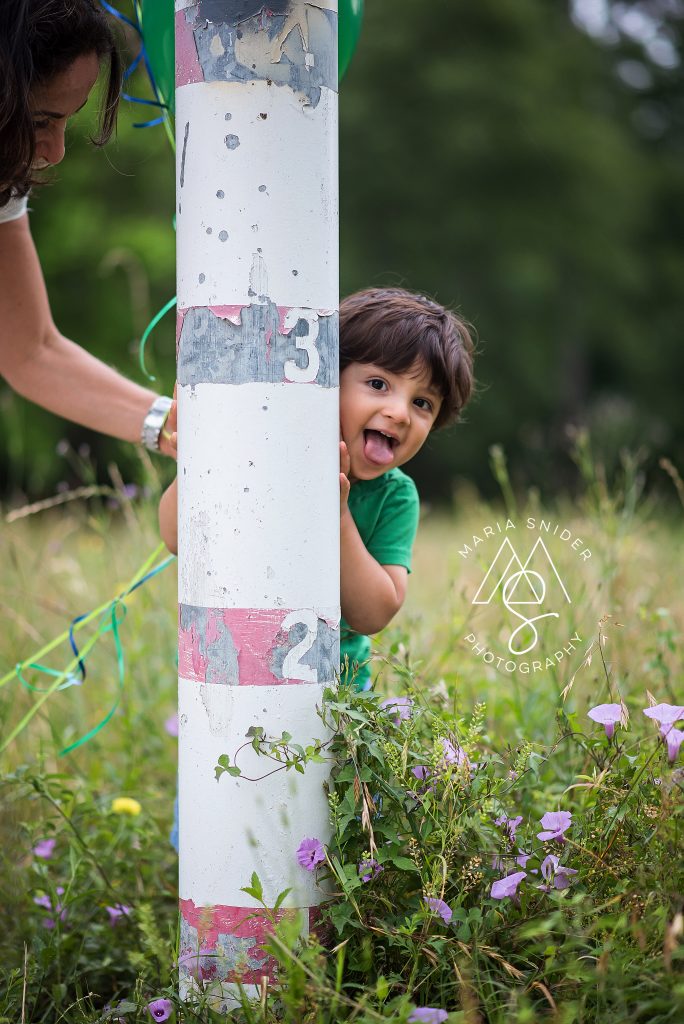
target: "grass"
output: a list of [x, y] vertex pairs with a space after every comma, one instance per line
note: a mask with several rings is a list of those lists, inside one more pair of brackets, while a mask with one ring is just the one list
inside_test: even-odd
[[[505, 504], [489, 505], [462, 489], [451, 514], [428, 511], [419, 534], [406, 606], [379, 640], [378, 692], [412, 695], [413, 717], [395, 724], [373, 697], [337, 698], [329, 710], [338, 732], [331, 784], [333, 833], [324, 867], [338, 895], [331, 908], [331, 937], [299, 946], [287, 923], [275, 932], [272, 951], [281, 961], [282, 985], [234, 1013], [241, 1022], [408, 1021], [415, 1005], [445, 1008], [449, 1022], [673, 1022], [684, 1017], [682, 945], [681, 769], [669, 765], [652, 724], [641, 714], [651, 692], [658, 703], [682, 700], [681, 514], [661, 497], [643, 498], [638, 463], [625, 456], [622, 473], [608, 486], [593, 464], [587, 440], [579, 437], [576, 453], [584, 481], [580, 495], [543, 508], [534, 492], [515, 499], [499, 452], [493, 457]], [[0, 895], [5, 925], [0, 930], [0, 1021], [75, 1022], [113, 1019], [107, 1003], [126, 1021], [151, 1020], [146, 1003], [157, 996], [171, 999], [182, 1020], [213, 1020], [210, 985], [194, 1007], [177, 1002], [176, 858], [167, 841], [175, 789], [176, 742], [163, 728], [175, 705], [175, 566], [131, 594], [120, 629], [126, 677], [121, 695], [113, 635], [105, 633], [89, 655], [85, 683], [53, 693], [1, 756]], [[107, 507], [111, 493], [32, 514], [4, 525], [0, 545], [1, 670], [25, 661], [75, 618], [120, 593], [158, 542], [153, 494]], [[484, 525], [543, 516], [580, 537], [593, 554], [587, 563], [560, 549], [561, 575], [571, 597], [551, 635], [583, 639], [554, 669], [527, 676], [511, 675], [478, 658], [463, 638], [474, 631], [499, 651], [507, 636], [501, 610], [473, 608], [472, 596], [495, 551], [490, 548], [465, 559], [458, 552]], [[516, 851], [493, 821], [501, 813], [522, 815], [518, 848], [531, 853], [519, 904], [490, 896], [492, 881], [514, 868]], [[0, 688], [0, 728], [5, 738], [40, 699], [15, 678]], [[567, 889], [540, 894], [532, 873], [551, 852], [579, 872]], [[623, 699], [631, 720], [611, 744], [585, 713], [595, 704]], [[535, 840], [542, 813], [570, 809], [574, 820], [565, 846]], [[443, 762], [445, 738], [483, 768], [474, 773]], [[455, 915], [448, 926], [425, 909], [424, 896], [443, 898]], [[113, 719], [72, 754], [57, 756], [104, 719], [118, 699]], [[372, 855], [384, 870], [366, 884], [360, 880], [357, 864]], [[122, 795], [140, 802], [140, 814], [115, 814], [111, 802]], [[409, 769], [426, 764], [436, 789], [419, 788]], [[43, 662], [60, 671], [71, 657], [66, 643]], [[57, 839], [49, 860], [30, 854], [36, 840]], [[22, 676], [30, 686], [49, 687], [51, 678], [25, 667]], [[106, 907], [131, 907], [114, 925]], [[364, 802], [368, 811], [365, 827], [356, 811]], [[503, 870], [490, 867], [494, 856], [503, 858]]]

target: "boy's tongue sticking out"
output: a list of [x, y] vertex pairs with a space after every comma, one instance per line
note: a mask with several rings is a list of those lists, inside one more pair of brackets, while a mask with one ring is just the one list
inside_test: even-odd
[[378, 431], [374, 430], [364, 430], [364, 455], [367, 460], [380, 466], [387, 465], [393, 461], [393, 443], [391, 439]]

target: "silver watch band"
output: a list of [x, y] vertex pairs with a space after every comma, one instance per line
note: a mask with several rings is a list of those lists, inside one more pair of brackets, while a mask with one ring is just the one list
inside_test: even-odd
[[158, 451], [161, 431], [172, 404], [172, 399], [167, 396], [158, 396], [152, 404], [143, 422], [141, 437], [141, 443], [148, 449], [152, 451]]

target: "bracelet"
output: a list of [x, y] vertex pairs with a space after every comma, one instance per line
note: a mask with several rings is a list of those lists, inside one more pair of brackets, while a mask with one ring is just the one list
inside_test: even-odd
[[141, 434], [141, 443], [149, 450], [158, 452], [160, 435], [172, 405], [172, 399], [167, 396], [158, 396], [152, 404], [143, 422]]

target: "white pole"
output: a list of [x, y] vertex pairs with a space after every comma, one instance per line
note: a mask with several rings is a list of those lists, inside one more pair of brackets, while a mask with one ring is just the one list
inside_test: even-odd
[[[297, 743], [324, 737], [317, 710], [339, 664], [337, 49], [337, 0], [300, 3], [289, 0], [176, 0], [176, 65], [179, 451], [179, 755], [181, 990], [187, 991], [194, 976], [215, 982], [227, 1010], [237, 981], [255, 989], [275, 968], [259, 946], [268, 929], [266, 916], [242, 890], [256, 870], [269, 908], [283, 889], [293, 887], [282, 912], [302, 907], [306, 930], [322, 897], [313, 875], [296, 864], [296, 848], [304, 837], [328, 838], [328, 812], [323, 788], [326, 766], [308, 765], [304, 774], [280, 771], [256, 783], [224, 775], [216, 782], [213, 769], [221, 754], [234, 755], [253, 725], [275, 738], [288, 731]], [[263, 776], [275, 765], [247, 747], [237, 762], [247, 776]]]

